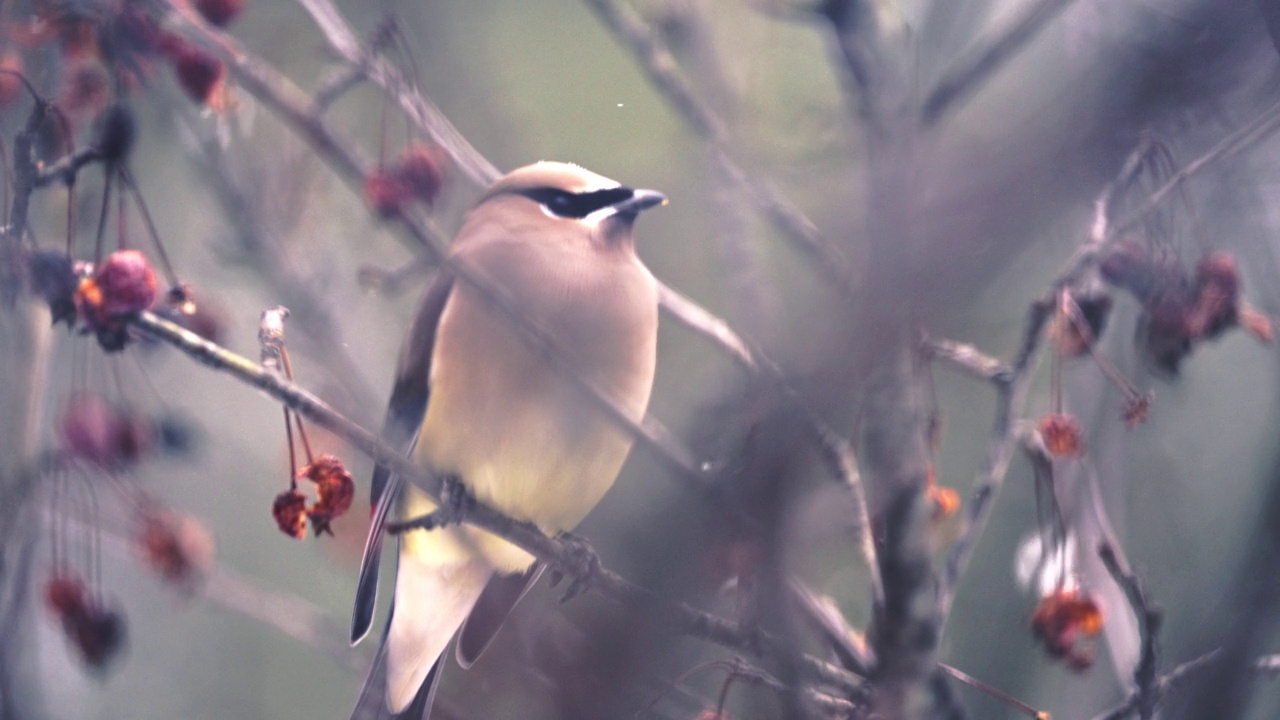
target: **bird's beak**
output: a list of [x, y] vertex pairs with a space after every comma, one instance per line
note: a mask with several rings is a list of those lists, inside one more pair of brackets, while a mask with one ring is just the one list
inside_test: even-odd
[[667, 197], [659, 191], [644, 189], [635, 189], [631, 198], [620, 202], [613, 206], [618, 214], [637, 214], [643, 210], [668, 203]]

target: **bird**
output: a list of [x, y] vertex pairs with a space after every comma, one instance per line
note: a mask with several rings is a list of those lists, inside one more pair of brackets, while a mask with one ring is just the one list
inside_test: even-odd
[[[513, 306], [552, 341], [563, 361], [563, 368], [524, 341], [511, 318], [487, 301], [479, 289], [443, 265], [429, 285], [402, 347], [382, 436], [420, 465], [451, 478], [474, 499], [551, 534], [571, 531], [611, 487], [632, 446], [633, 437], [590, 401], [568, 375], [573, 373], [602, 391], [636, 422], [645, 416], [657, 363], [658, 283], [636, 254], [633, 227], [639, 212], [668, 203], [662, 192], [631, 188], [574, 164], [542, 161], [516, 169], [495, 181], [467, 213], [449, 251], [452, 258], [507, 294]], [[544, 565], [522, 549], [478, 528], [456, 524], [430, 530], [415, 529], [400, 533], [393, 601], [379, 647], [352, 718], [427, 719], [449, 642], [457, 634], [456, 658], [465, 669], [477, 660], [511, 611], [542, 573]], [[373, 520], [361, 565], [351, 629], [353, 645], [368, 633], [375, 610], [384, 527], [393, 510], [402, 521], [436, 511], [436, 502], [380, 465], [371, 480]]]

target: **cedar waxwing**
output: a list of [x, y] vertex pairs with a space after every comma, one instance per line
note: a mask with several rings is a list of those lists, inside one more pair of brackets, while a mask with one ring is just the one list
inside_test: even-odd
[[[411, 450], [416, 461], [457, 478], [476, 499], [519, 519], [532, 521], [548, 534], [572, 529], [597, 503], [615, 480], [632, 444], [632, 437], [591, 404], [562, 372], [522, 340], [510, 319], [489, 306], [475, 289], [442, 268], [427, 291], [402, 353], [383, 431], [389, 442]], [[636, 420], [643, 418], [655, 372], [658, 301], [656, 281], [635, 254], [632, 227], [638, 212], [666, 202], [662, 193], [633, 189], [574, 165], [542, 161], [514, 171], [495, 182], [468, 213], [451, 249], [455, 257], [506, 290], [519, 308], [553, 340], [574, 372], [602, 389]], [[441, 529], [408, 531], [402, 535], [391, 616], [353, 717], [427, 718], [447, 644], [461, 626], [456, 659], [467, 668], [487, 646], [513, 607], [544, 569], [526, 552], [475, 527], [452, 525]], [[423, 516], [437, 507], [425, 494], [377, 468], [373, 480], [374, 521], [362, 564], [352, 628], [353, 643], [367, 633], [374, 611], [381, 540], [388, 507], [398, 500], [401, 519]]]

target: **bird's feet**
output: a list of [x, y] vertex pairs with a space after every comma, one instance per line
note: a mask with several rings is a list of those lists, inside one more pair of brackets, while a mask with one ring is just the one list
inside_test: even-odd
[[566, 575], [571, 579], [560, 599], [562, 603], [572, 599], [588, 588], [600, 570], [601, 564], [597, 554], [585, 538], [566, 532], [561, 532], [556, 537], [565, 550], [561, 565], [553, 568], [550, 581], [552, 587], [557, 586]]
[[387, 534], [397, 535], [413, 530], [431, 530], [462, 522], [475, 504], [475, 500], [458, 475], [450, 474], [442, 476], [441, 501], [437, 509], [431, 513], [397, 522], [387, 522], [385, 526]]

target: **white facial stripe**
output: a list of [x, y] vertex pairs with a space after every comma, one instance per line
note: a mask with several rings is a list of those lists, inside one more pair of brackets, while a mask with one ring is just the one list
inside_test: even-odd
[[588, 214], [581, 219], [582, 223], [592, 226], [597, 225], [604, 220], [617, 212], [616, 207], [611, 205], [596, 210]]

